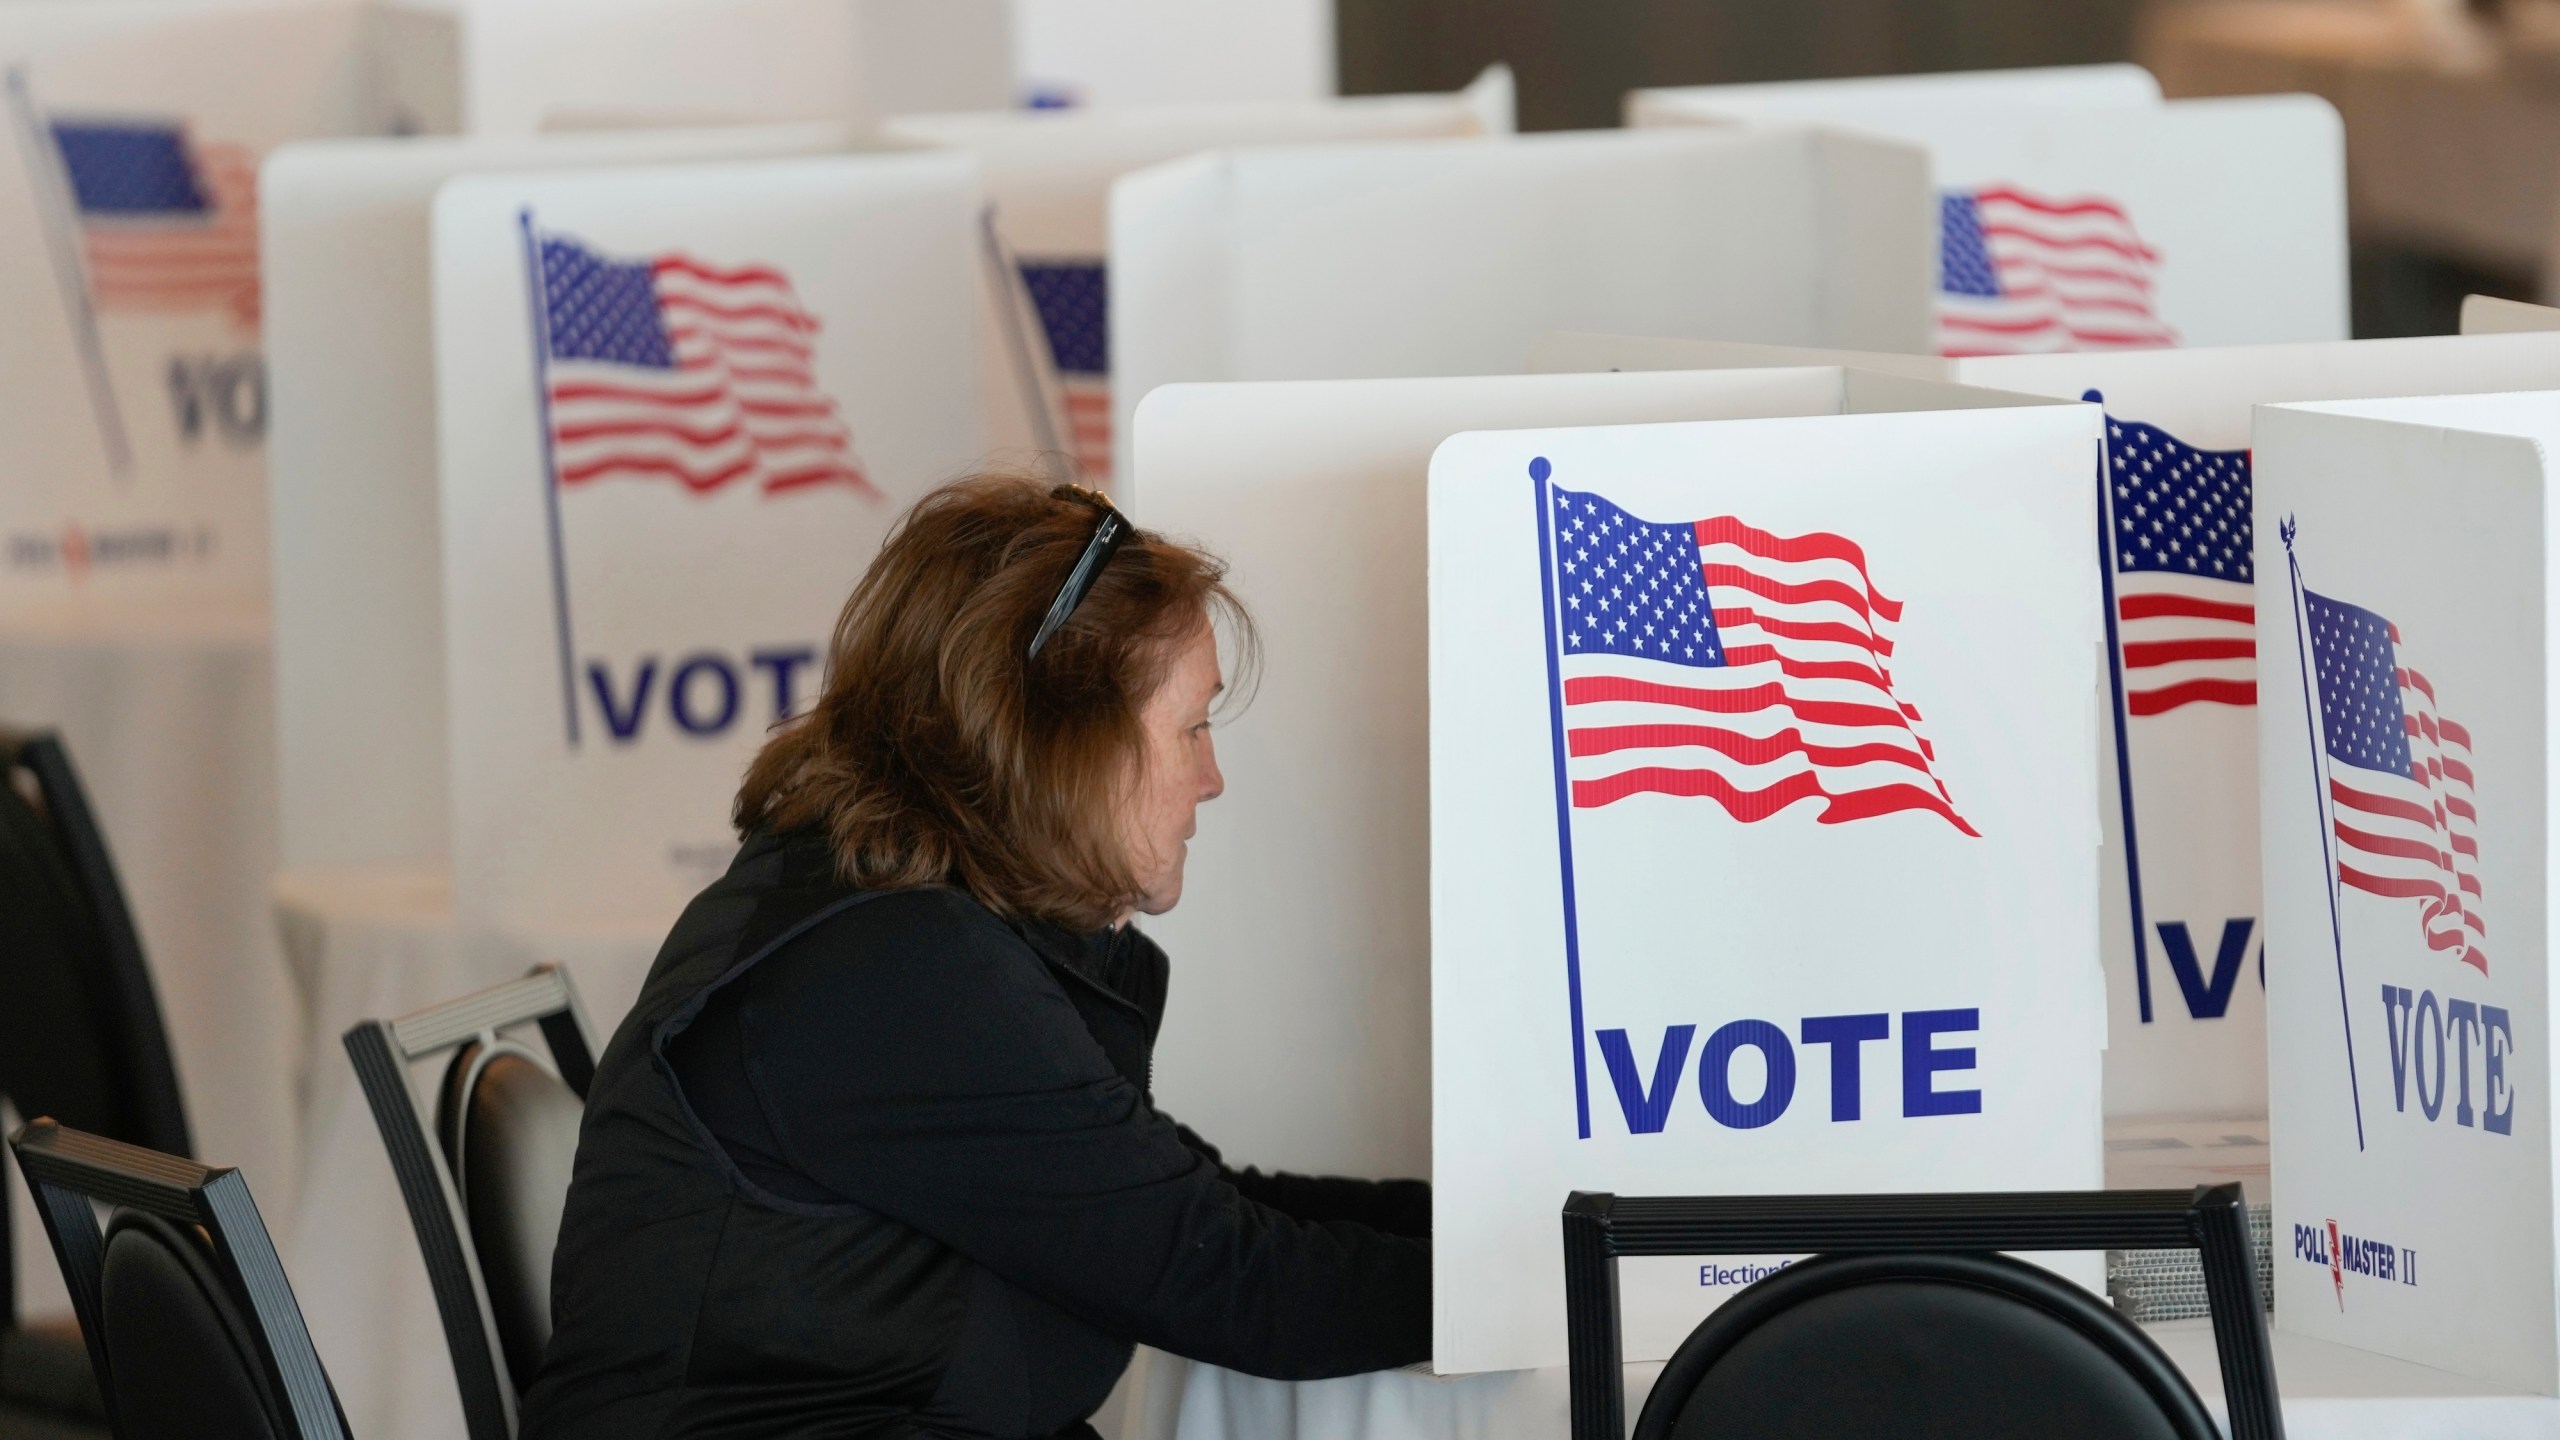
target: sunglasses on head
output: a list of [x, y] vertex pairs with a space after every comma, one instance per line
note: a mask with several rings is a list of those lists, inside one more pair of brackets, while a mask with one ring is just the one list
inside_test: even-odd
[[1080, 500], [1099, 511], [1093, 532], [1076, 563], [1053, 600], [1028, 649], [1027, 660], [1036, 657], [1055, 632], [1060, 629], [1089, 595], [1107, 564], [1131, 532], [1131, 525], [1106, 496], [1095, 490], [1075, 485], [1061, 485], [1052, 492], [1053, 496]]

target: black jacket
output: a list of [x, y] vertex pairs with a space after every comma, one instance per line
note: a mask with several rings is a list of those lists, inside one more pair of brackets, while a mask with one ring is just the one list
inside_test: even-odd
[[1412, 1363], [1429, 1353], [1428, 1193], [1421, 1183], [1317, 1180], [1236, 1171], [1153, 1107], [1146, 1082], [1167, 979], [1163, 953], [1134, 930], [1081, 938], [1035, 924], [1007, 925], [958, 890], [856, 892], [839, 883], [817, 838], [757, 836], [679, 921], [595, 1076], [555, 1260], [552, 1346], [524, 1407], [523, 1440], [618, 1436], [1042, 1436], [1077, 1428], [1107, 1395], [1136, 1342], [1273, 1378], [1317, 1378]]

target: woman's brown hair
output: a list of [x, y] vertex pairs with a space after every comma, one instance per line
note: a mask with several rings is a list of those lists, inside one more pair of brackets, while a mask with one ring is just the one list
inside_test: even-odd
[[1096, 502], [1021, 476], [988, 474], [953, 482], [923, 497], [896, 527], [846, 603], [834, 630], [822, 694], [809, 712], [780, 726], [749, 768], [733, 814], [740, 832], [813, 828], [826, 834], [845, 880], [870, 889], [955, 884], [1004, 917], [1037, 917], [1081, 932], [1114, 924], [1140, 897], [1117, 820], [1146, 748], [1140, 713], [1182, 643], [1212, 620], [1227, 621], [1249, 665], [1254, 641], [1249, 620], [1213, 555], [1134, 528], [1067, 622], [1028, 660], [1030, 641], [1101, 518]]

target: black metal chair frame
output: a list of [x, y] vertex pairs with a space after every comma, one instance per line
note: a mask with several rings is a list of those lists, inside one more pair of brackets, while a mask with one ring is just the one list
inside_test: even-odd
[[[55, 732], [0, 730], [0, 778], [10, 784], [21, 770], [35, 781], [34, 801], [83, 895], [90, 920], [102, 946], [106, 992], [117, 1012], [118, 1028], [135, 1050], [124, 1058], [131, 1070], [142, 1132], [133, 1138], [152, 1149], [179, 1155], [194, 1153], [172, 1051], [137, 931], [106, 842], [64, 746]], [[16, 1256], [7, 1224], [0, 1223], [0, 1330], [16, 1326]], [[5, 1222], [6, 1195], [0, 1191], [0, 1222]]]
[[538, 1024], [561, 1079], [583, 1099], [593, 1078], [597, 1048], [574, 988], [558, 965], [545, 964], [526, 976], [394, 1020], [362, 1022], [346, 1032], [343, 1040], [384, 1142], [415, 1231], [438, 1307], [471, 1440], [511, 1440], [516, 1432], [518, 1387], [508, 1368], [478, 1254], [471, 1241], [467, 1207], [444, 1153], [434, 1110], [421, 1102], [408, 1077], [412, 1064], [476, 1040], [493, 1044], [501, 1032], [524, 1024]]
[[53, 732], [0, 732], [0, 769], [26, 771], [35, 781], [39, 806], [82, 890], [108, 962], [106, 977], [125, 1030], [144, 1051], [130, 1058], [141, 1082], [138, 1097], [152, 1148], [182, 1154], [193, 1152], [173, 1056], [137, 931], [103, 835], [63, 745]]
[[1562, 1210], [1572, 1440], [1626, 1440], [1617, 1261], [1624, 1256], [1820, 1253], [1824, 1255], [2145, 1249], [2199, 1249], [2219, 1358], [2231, 1440], [2282, 1440], [2283, 1430], [2266, 1317], [2260, 1309], [2242, 1187], [2228, 1184], [2184, 1190], [1706, 1197], [1630, 1197], [1574, 1191]]
[[33, 1191], [67, 1286], [113, 1423], [114, 1399], [100, 1306], [104, 1245], [94, 1201], [149, 1212], [184, 1226], [201, 1227], [211, 1240], [216, 1263], [233, 1283], [258, 1332], [259, 1356], [272, 1391], [287, 1407], [297, 1440], [348, 1440], [339, 1409], [276, 1251], [243, 1177], [235, 1169], [206, 1167], [182, 1158], [73, 1130], [41, 1117], [23, 1126], [10, 1145]]

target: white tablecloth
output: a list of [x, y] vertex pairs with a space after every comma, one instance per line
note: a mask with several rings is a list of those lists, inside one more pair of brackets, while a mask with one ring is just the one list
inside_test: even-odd
[[[82, 609], [0, 620], [0, 725], [60, 731], [108, 841], [139, 930], [176, 1058], [195, 1144], [202, 1159], [243, 1169], [271, 1226], [291, 1223], [299, 1173], [294, 1085], [301, 1026], [266, 900], [277, 848], [272, 663], [264, 610], [197, 605], [178, 609]], [[30, 1313], [68, 1313], [59, 1277], [20, 1187], [10, 1182], [23, 1302]]]
[[364, 1019], [395, 1017], [518, 976], [542, 960], [566, 966], [602, 1043], [635, 999], [662, 935], [464, 933], [453, 919], [449, 878], [437, 871], [351, 870], [290, 874], [276, 881], [276, 911], [308, 1028], [301, 1049], [308, 1058], [300, 1123], [303, 1201], [297, 1225], [278, 1236], [286, 1268], [355, 1434], [367, 1440], [462, 1440], [464, 1430], [450, 1363], [416, 1240], [381, 1140], [341, 1043], [343, 1032]]
[[[1564, 1440], [1570, 1430], [1567, 1373], [1560, 1369], [1447, 1378], [1398, 1371], [1309, 1384], [1267, 1381], [1142, 1351], [1119, 1433], [1124, 1440]], [[2437, 1370], [2279, 1331], [2274, 1343], [2287, 1435], [2297, 1440], [2541, 1440], [2560, 1436], [2560, 1399], [2516, 1394]], [[2152, 1333], [2219, 1417], [2222, 1392], [2209, 1322], [2195, 1319], [2152, 1327]], [[1661, 1366], [1627, 1366], [1627, 1415], [1630, 1428]]]

